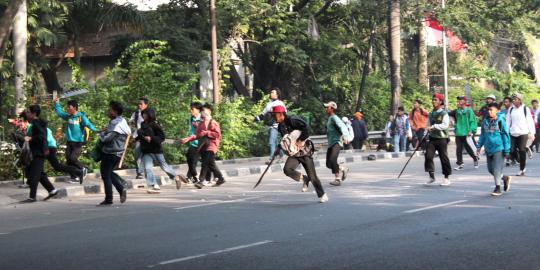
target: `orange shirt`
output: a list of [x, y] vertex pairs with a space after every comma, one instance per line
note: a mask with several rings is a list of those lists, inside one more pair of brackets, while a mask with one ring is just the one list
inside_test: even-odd
[[409, 117], [410, 124], [413, 131], [417, 131], [419, 129], [423, 129], [427, 128], [429, 112], [427, 110], [423, 109], [413, 109], [410, 114]]

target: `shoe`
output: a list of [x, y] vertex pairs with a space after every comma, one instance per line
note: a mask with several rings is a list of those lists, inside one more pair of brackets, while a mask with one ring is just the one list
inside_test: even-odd
[[95, 206], [98, 206], [96, 207], [106, 206], [110, 206], [114, 203], [112, 202], [102, 201], [102, 202]]
[[20, 203], [33, 203], [37, 201], [35, 198], [28, 198], [24, 200], [19, 202]]
[[428, 185], [429, 185], [435, 182], [436, 181], [435, 177], [434, 172], [429, 172], [429, 180], [425, 183]]
[[528, 147], [527, 146], [526, 151], [528, 155], [528, 158], [531, 159], [533, 158], [533, 154], [532, 150]]
[[74, 184], [80, 184], [81, 182], [79, 178], [80, 177], [75, 177], [77, 178], [73, 178], [69, 180], [69, 183]]
[[175, 181], [177, 190], [179, 190], [181, 187], [183, 181], [185, 183], [188, 182], [185, 176], [181, 175], [177, 175], [175, 178]]
[[459, 171], [464, 169], [464, 164], [459, 164], [458, 166], [454, 168], [456, 171]]
[[527, 169], [522, 169], [524, 170], [520, 170], [516, 175], [517, 176], [525, 176], [526, 170]]
[[349, 168], [344, 166], [341, 169], [341, 181], [347, 180], [346, 179], [349, 172]]
[[309, 184], [310, 180], [308, 176], [306, 175], [303, 176], [303, 181], [302, 192], [308, 192], [309, 190]]
[[160, 190], [160, 186], [158, 184], [154, 184], [153, 187], [154, 190]]
[[504, 191], [506, 192], [510, 190], [510, 183], [511, 177], [509, 176], [503, 176], [502, 178], [504, 186], [503, 187]]
[[147, 188], [147, 193], [150, 194], [159, 194], [160, 192], [161, 191], [154, 188], [149, 188], [148, 190]]
[[506, 167], [510, 167], [511, 165], [510, 161], [506, 161], [505, 163]]
[[204, 184], [199, 181], [200, 182], [197, 182], [194, 184], [196, 188], [201, 189], [204, 187]]
[[136, 176], [136, 179], [142, 179], [145, 177], [143, 175], [138, 173]]
[[88, 172], [88, 169], [85, 167], [82, 168], [82, 173], [80, 178], [79, 180], [79, 184], [82, 184], [86, 177]]
[[330, 182], [330, 185], [336, 186], [340, 186], [341, 185], [341, 181], [338, 179], [336, 179], [332, 182]]
[[206, 180], [202, 182], [202, 186], [203, 185], [207, 187], [212, 186], [213, 185], [211, 181], [206, 181]]
[[266, 162], [265, 160], [265, 165], [270, 165], [271, 161], [272, 160], [267, 160]]
[[53, 191], [49, 192], [48, 196], [43, 199], [43, 201], [46, 201], [56, 196], [57, 194], [58, 196], [58, 190], [54, 189]]
[[440, 183], [440, 186], [450, 186], [451, 184], [451, 183], [448, 177], [446, 177], [444, 178], [442, 183]]
[[319, 198], [320, 203], [323, 203], [328, 202], [329, 199], [327, 195], [326, 196], [326, 192], [324, 195]]
[[125, 202], [127, 198], [127, 192], [125, 189], [121, 191], [120, 194], [120, 201], [121, 203], [125, 203]]
[[491, 194], [493, 196], [498, 196], [502, 195], [502, 193], [500, 189], [500, 187], [501, 186], [497, 185]]
[[474, 160], [474, 168], [477, 169], [479, 168], [479, 163], [477, 159], [475, 162]]
[[222, 179], [218, 179], [213, 185], [213, 187], [217, 187], [220, 186], [226, 182], [223, 178]]

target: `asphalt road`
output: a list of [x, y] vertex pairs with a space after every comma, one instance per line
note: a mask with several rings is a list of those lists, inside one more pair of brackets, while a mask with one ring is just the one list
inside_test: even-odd
[[[23, 205], [11, 205], [0, 208], [0, 269], [279, 269], [540, 269], [540, 234], [540, 182], [540, 155], [529, 163], [527, 177], [513, 177], [511, 190], [500, 197], [489, 196], [494, 184], [482, 158], [480, 169], [472, 169], [471, 160], [465, 170], [453, 173], [451, 187], [423, 186], [427, 177], [423, 170], [423, 157], [415, 157], [400, 181], [395, 179], [405, 159], [366, 161], [351, 165], [351, 174], [341, 187], [329, 187], [332, 177], [328, 169], [319, 168], [318, 172], [331, 201], [320, 205], [314, 192], [300, 193], [301, 185], [287, 178], [281, 173], [270, 173], [256, 190], [251, 189], [257, 177], [230, 178], [223, 187], [198, 190], [189, 187], [179, 191], [167, 186], [160, 195], [150, 195], [138, 190], [129, 192], [127, 203], [110, 207], [94, 207], [102, 198], [102, 194]], [[504, 172], [515, 174], [518, 168], [512, 167]]]

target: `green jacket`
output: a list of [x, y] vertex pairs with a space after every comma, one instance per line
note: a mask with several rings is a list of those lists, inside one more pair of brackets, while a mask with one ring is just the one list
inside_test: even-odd
[[463, 109], [457, 109], [453, 111], [451, 116], [453, 116], [455, 120], [455, 136], [466, 136], [470, 133], [476, 134], [477, 128], [477, 119], [472, 109], [467, 107]]
[[348, 141], [350, 137], [348, 132], [348, 128], [338, 116], [334, 114], [328, 118], [327, 125], [327, 129], [328, 147], [330, 147], [336, 144], [343, 146], [343, 144], [341, 140], [341, 136], [344, 136]]

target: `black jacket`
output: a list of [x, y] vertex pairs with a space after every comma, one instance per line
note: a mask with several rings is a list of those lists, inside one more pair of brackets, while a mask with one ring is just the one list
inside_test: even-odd
[[299, 138], [298, 139], [302, 141], [306, 140], [309, 136], [309, 128], [307, 123], [301, 118], [297, 116], [287, 116], [283, 122], [279, 124], [278, 129], [281, 135], [283, 136], [290, 133], [295, 130], [300, 130], [301, 134]]
[[[150, 117], [150, 121], [146, 122], [146, 121], [141, 124], [141, 128], [137, 132], [137, 140], [140, 141], [141, 149], [142, 153], [145, 154], [150, 153], [155, 154], [159, 154], [163, 153], [162, 143], [165, 139], [165, 135], [163, 130], [161, 126], [155, 121], [155, 111], [152, 109], [148, 109], [144, 111]], [[147, 136], [151, 136], [151, 140], [152, 141], [148, 142], [143, 138]]]
[[31, 140], [29, 144], [33, 157], [45, 157], [45, 153], [48, 149], [47, 138], [47, 122], [41, 119], [36, 119], [31, 122], [32, 126], [30, 133]]
[[351, 125], [353, 129], [354, 135], [354, 140], [358, 141], [359, 140], [366, 140], [368, 137], [368, 133], [367, 126], [364, 120], [360, 120], [354, 119], [353, 121], [352, 119]]

